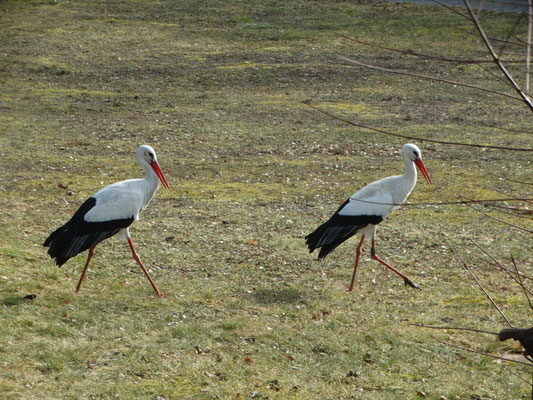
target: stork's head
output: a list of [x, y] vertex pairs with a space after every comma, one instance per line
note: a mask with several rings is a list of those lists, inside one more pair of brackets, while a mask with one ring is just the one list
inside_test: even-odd
[[151, 146], [145, 145], [141, 145], [136, 152], [136, 157], [138, 161], [143, 167], [146, 166], [152, 168], [163, 185], [169, 191], [169, 186], [159, 165], [157, 161], [155, 150]]
[[403, 146], [400, 153], [405, 160], [409, 161], [414, 162], [419, 169], [429, 185], [433, 185], [432, 184], [431, 180], [425, 166], [421, 158], [421, 151], [416, 145], [407, 143]]

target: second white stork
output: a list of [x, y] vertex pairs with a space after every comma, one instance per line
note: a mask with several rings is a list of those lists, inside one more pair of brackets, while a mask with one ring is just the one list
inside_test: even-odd
[[344, 202], [328, 221], [319, 226], [315, 231], [305, 237], [306, 243], [311, 253], [316, 249], [321, 248], [317, 260], [322, 260], [339, 245], [360, 231], [362, 235], [356, 251], [355, 264], [349, 291], [353, 291], [355, 278], [363, 243], [366, 237], [371, 238], [371, 258], [377, 261], [403, 278], [405, 284], [415, 288], [419, 288], [410, 279], [378, 257], [375, 248], [375, 239], [376, 227], [405, 201], [415, 186], [417, 177], [415, 165], [419, 168], [426, 181], [431, 185], [431, 180], [421, 157], [420, 149], [415, 144], [405, 144], [400, 152], [405, 164], [405, 171], [402, 175], [383, 178], [368, 185], [357, 192]]
[[136, 159], [147, 174], [144, 179], [132, 179], [114, 183], [101, 189], [83, 203], [70, 220], [51, 234], [45, 241], [43, 246], [50, 246], [48, 253], [58, 266], [63, 265], [67, 260], [88, 249], [89, 254], [75, 292], [78, 293], [97, 244], [106, 239], [118, 233], [122, 238], [128, 242], [133, 257], [140, 266], [158, 296], [162, 296], [136, 252], [129, 233], [129, 227], [134, 221], [139, 219], [139, 215], [146, 207], [160, 186], [160, 181], [168, 191], [169, 186], [158, 163], [154, 149], [146, 145], [141, 145], [136, 152]]

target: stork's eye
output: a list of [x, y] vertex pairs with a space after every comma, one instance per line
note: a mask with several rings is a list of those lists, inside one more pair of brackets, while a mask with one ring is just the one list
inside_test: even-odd
[[413, 153], [415, 156], [415, 158], [419, 158], [420, 157], [417, 151], [413, 151]]

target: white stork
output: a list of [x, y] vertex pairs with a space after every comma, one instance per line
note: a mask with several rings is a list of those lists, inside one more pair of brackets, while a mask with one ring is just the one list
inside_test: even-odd
[[377, 225], [404, 202], [416, 184], [417, 174], [415, 164], [419, 169], [430, 186], [432, 183], [421, 157], [420, 149], [415, 144], [405, 144], [400, 152], [405, 164], [405, 171], [402, 175], [383, 178], [368, 185], [357, 192], [344, 202], [328, 221], [319, 226], [315, 231], [305, 237], [306, 243], [311, 253], [317, 248], [321, 249], [317, 260], [322, 260], [339, 245], [360, 231], [362, 236], [356, 251], [355, 265], [349, 291], [353, 291], [356, 272], [364, 239], [368, 236], [371, 238], [371, 258], [377, 261], [403, 278], [406, 285], [419, 289], [411, 280], [378, 257], [375, 250], [375, 234]]
[[48, 253], [58, 266], [63, 265], [67, 260], [88, 249], [89, 253], [85, 266], [75, 291], [78, 293], [97, 244], [106, 239], [118, 233], [124, 239], [128, 241], [133, 257], [140, 266], [158, 296], [163, 297], [158, 289], [135, 251], [128, 228], [134, 221], [139, 219], [139, 215], [146, 207], [158, 189], [161, 182], [168, 191], [169, 186], [158, 163], [154, 149], [146, 145], [141, 145], [136, 152], [136, 159], [147, 174], [144, 179], [132, 179], [114, 183], [101, 189], [83, 203], [71, 219], [65, 224], [52, 233], [44, 242], [43, 246], [50, 246]]

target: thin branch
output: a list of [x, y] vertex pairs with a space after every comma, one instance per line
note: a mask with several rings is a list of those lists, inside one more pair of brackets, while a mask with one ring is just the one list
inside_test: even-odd
[[503, 65], [496, 54], [482, 28], [470, 5], [469, 0], [463, 0], [466, 7], [479, 33], [495, 62], [503, 73], [514, 87], [517, 92], [522, 99], [524, 103], [528, 106], [531, 111], [533, 111], [533, 104], [530, 100], [527, 95], [525, 95], [509, 73]]
[[[527, 45], [528, 44], [517, 42], [513, 42], [505, 40], [499, 39], [492, 37], [488, 38], [492, 41], [497, 42], [501, 42], [506, 44], [518, 46], [522, 47], [526, 47]], [[467, 34], [478, 37], [479, 36], [474, 33], [470, 32], [464, 29], [457, 27], [454, 28]], [[469, 20], [471, 19], [467, 17]]]
[[489, 205], [488, 203], [499, 201], [501, 202], [525, 201], [529, 199], [487, 199], [475, 200], [471, 199], [459, 201], [437, 202], [425, 202], [403, 203], [398, 203], [380, 202], [360, 199], [356, 199], [352, 198], [353, 201], [357, 201], [365, 203], [381, 205], [396, 206], [429, 206], [452, 205], [457, 205], [480, 204], [485, 204]]
[[504, 314], [491, 297], [485, 289], [481, 283], [473, 273], [467, 265], [455, 247], [455, 246], [451, 245], [454, 251], [457, 255], [462, 263], [465, 269], [469, 272], [472, 277], [476, 282], [481, 289], [492, 304], [504, 319], [511, 328], [513, 328], [513, 325], [511, 323]]
[[[512, 278], [516, 281], [516, 279], [513, 274], [511, 274], [510, 270], [501, 265], [495, 258], [491, 256], [488, 252], [475, 242], [471, 240], [472, 243], [489, 258], [490, 258], [495, 265], [499, 268], [504, 271]], [[533, 278], [523, 274], [520, 274], [520, 276], [526, 279], [533, 280]]]
[[533, 383], [523, 378], [515, 372], [510, 369], [506, 367], [502, 364], [501, 367], [507, 371], [530, 386], [532, 386], [533, 388]]
[[[520, 199], [512, 195], [501, 190], [492, 188], [491, 191], [508, 196], [511, 199], [518, 200]], [[533, 199], [523, 198], [519, 201], [523, 201], [527, 203], [533, 203]]]
[[498, 57], [500, 57], [506, 49], [506, 47], [508, 43], [506, 43], [509, 39], [511, 36], [517, 40], [520, 41], [514, 33], [516, 29], [520, 23], [524, 15], [520, 14], [519, 14], [517, 19], [516, 19], [514, 24], [509, 31], [507, 37], [504, 39], [505, 41], [499, 51]]
[[522, 43], [527, 46], [527, 40], [524, 40], [517, 36], [518, 35], [513, 35], [513, 38], [517, 40], [520, 43]]
[[433, 339], [440, 343], [456, 349], [462, 350], [478, 354], [505, 361], [513, 362], [531, 367], [531, 365], [532, 364], [521, 361], [507, 358], [493, 355], [493, 354], [483, 352], [455, 345], [438, 339], [433, 336], [431, 336]]
[[440, 5], [461, 16], [465, 18], [470, 20], [470, 18], [465, 14], [443, 3], [437, 0], [431, 0], [435, 3]]
[[[388, 47], [364, 41], [347, 36], [343, 35], [338, 35], [341, 37], [354, 42], [364, 45], [389, 51], [395, 52], [406, 55], [411, 56], [438, 61], [447, 62], [469, 64], [492, 63], [494, 61], [487, 59], [458, 59], [432, 55], [420, 53], [415, 52], [411, 50], [402, 50]], [[519, 63], [522, 61], [514, 60], [508, 60], [507, 63]]]
[[533, 210], [525, 208], [521, 208], [505, 206], [500, 204], [488, 203], [484, 203], [485, 207], [490, 208], [495, 212], [526, 220], [527, 221], [533, 221]]
[[498, 336], [499, 334], [500, 333], [483, 330], [482, 330], [467, 328], [458, 327], [438, 326], [432, 326], [421, 324], [410, 324], [410, 325], [418, 327], [429, 328], [429, 329], [448, 330], [455, 330], [468, 331], [472, 332], [488, 334]]
[[531, 182], [527, 182], [523, 181], [515, 180], [505, 177], [495, 174], [489, 171], [487, 171], [488, 174], [504, 180], [521, 184], [528, 185], [533, 185], [533, 183]]
[[480, 124], [490, 128], [497, 129], [498, 129], [511, 132], [520, 133], [532, 134], [533, 132], [529, 131], [515, 129], [507, 128], [496, 126], [490, 125], [483, 122], [479, 122]]
[[[505, 268], [501, 268], [497, 266], [495, 266], [488, 260], [484, 258], [478, 257], [473, 257], [471, 261], [473, 265], [481, 265], [478, 263], [486, 263], [490, 265], [488, 266], [494, 267], [501, 271], [505, 272], [512, 280], [518, 284], [520, 284], [518, 279], [515, 276], [515, 272], [509, 269]], [[532, 291], [526, 287], [525, 288], [529, 294], [533, 296], [533, 291]], [[521, 277], [528, 279], [533, 279], [530, 277], [526, 277], [522, 274], [521, 273]]]
[[527, 26], [527, 41], [526, 64], [526, 91], [529, 91], [529, 65], [531, 58], [531, 32], [533, 29], [533, 0], [527, 0], [528, 21]]
[[[506, 80], [496, 74], [480, 64], [476, 64], [476, 66], [480, 68], [486, 72], [491, 75], [500, 82], [505, 85], [509, 87], [514, 89], [514, 86]], [[524, 94], [528, 96], [532, 96], [526, 91], [523, 91]]]
[[[521, 208], [502, 206], [504, 205], [492, 204], [487, 204], [487, 206], [497, 209], [497, 211], [518, 217], [528, 219], [531, 219], [526, 216], [528, 214], [532, 214], [533, 216], [533, 210]], [[520, 215], [523, 214], [525, 215]]]
[[524, 101], [520, 97], [514, 96], [503, 92], [469, 84], [449, 80], [426, 75], [411, 73], [387, 68], [364, 63], [348, 58], [342, 57], [342, 59], [346, 61], [366, 68], [373, 69], [399, 75], [404, 75], [419, 78], [425, 79], [433, 81], [438, 82], [475, 89], [507, 97], [515, 100]]
[[528, 292], [521, 279], [520, 274], [517, 267], [516, 263], [513, 256], [511, 254], [511, 259], [516, 272], [518, 278], [520, 282], [519, 283], [522, 289], [523, 290], [529, 304], [531, 310], [533, 311], [533, 306], [529, 297]]
[[515, 224], [509, 222], [492, 216], [482, 211], [477, 209], [469, 204], [464, 203], [466, 206], [483, 215], [489, 218], [502, 223], [513, 227], [520, 230], [524, 231], [528, 233], [533, 233], [533, 231]]
[[493, 149], [532, 152], [533, 149], [529, 148], [518, 148], [514, 147], [500, 146], [477, 144], [473, 144], [457, 142], [441, 141], [439, 140], [423, 138], [389, 132], [382, 129], [375, 128], [359, 123], [342, 118], [336, 115], [323, 110], [311, 104], [309, 99], [301, 102], [313, 109], [334, 119], [350, 125], [362, 128], [387, 135], [411, 140], [415, 140], [423, 142], [436, 143], [448, 145], [452, 145], [469, 147]]

